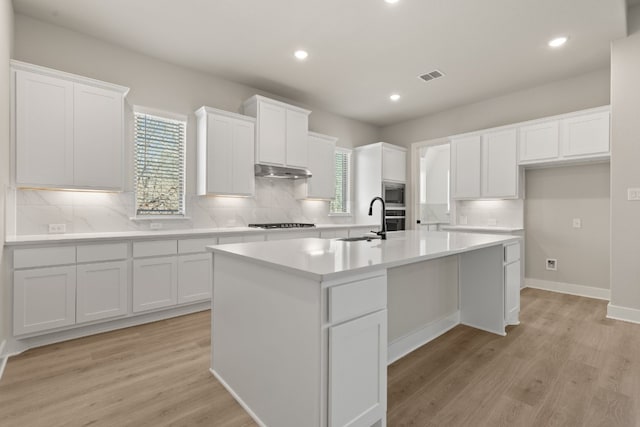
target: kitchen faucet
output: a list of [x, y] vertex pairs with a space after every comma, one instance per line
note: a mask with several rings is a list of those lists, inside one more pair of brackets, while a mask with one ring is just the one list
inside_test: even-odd
[[381, 220], [381, 230], [375, 233], [381, 237], [381, 239], [386, 240], [386, 208], [385, 201], [380, 197], [374, 197], [370, 203], [368, 214], [370, 216], [372, 216], [372, 211], [373, 205], [376, 200], [380, 201], [382, 205]]

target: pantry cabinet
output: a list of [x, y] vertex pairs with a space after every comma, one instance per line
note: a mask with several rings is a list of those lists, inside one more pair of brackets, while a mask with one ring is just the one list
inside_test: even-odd
[[255, 122], [253, 118], [208, 107], [202, 107], [196, 111], [197, 121], [197, 194], [204, 195], [208, 194], [250, 196], [255, 194], [254, 157]]
[[335, 198], [335, 147], [337, 138], [316, 133], [309, 132], [308, 141], [308, 167], [312, 173], [312, 177], [302, 180], [297, 180], [296, 184], [296, 197], [300, 199], [331, 199]]
[[16, 160], [15, 177], [17, 186], [32, 187], [111, 190], [123, 190], [124, 101], [128, 88], [53, 70], [16, 61], [11, 61], [14, 85], [12, 109], [14, 122], [12, 139], [15, 145]]

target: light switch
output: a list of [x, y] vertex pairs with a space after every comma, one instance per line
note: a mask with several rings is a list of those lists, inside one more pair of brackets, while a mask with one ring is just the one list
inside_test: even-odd
[[573, 218], [573, 228], [581, 228], [581, 219], [579, 218]]
[[629, 188], [627, 189], [628, 193], [628, 200], [631, 201], [640, 201], [640, 188]]

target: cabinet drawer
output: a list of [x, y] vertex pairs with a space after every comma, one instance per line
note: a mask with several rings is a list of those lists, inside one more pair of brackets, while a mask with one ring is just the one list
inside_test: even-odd
[[142, 257], [169, 255], [177, 254], [177, 240], [163, 240], [161, 241], [137, 242], [133, 242], [133, 255], [135, 258]]
[[77, 263], [94, 262], [127, 259], [127, 243], [114, 243], [112, 244], [77, 246]]
[[519, 242], [514, 244], [507, 245], [504, 247], [505, 253], [505, 261], [506, 263], [510, 263], [516, 261], [520, 259], [520, 246]]
[[40, 267], [69, 264], [74, 264], [76, 261], [76, 246], [68, 246], [66, 247], [36, 248], [24, 249], [16, 249], [14, 252], [13, 266], [15, 269], [24, 268]]
[[387, 302], [387, 286], [386, 275], [381, 275], [329, 288], [328, 303], [329, 312], [328, 314], [330, 323], [337, 323], [343, 321], [378, 310], [386, 308]]
[[214, 237], [208, 238], [192, 239], [178, 240], [178, 253], [182, 254], [193, 253], [199, 253], [206, 252], [206, 246], [212, 245], [216, 245], [218, 243], [218, 239]]

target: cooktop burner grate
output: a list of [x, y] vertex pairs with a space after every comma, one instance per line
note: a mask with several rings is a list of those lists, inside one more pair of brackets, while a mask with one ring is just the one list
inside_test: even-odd
[[264, 224], [248, 224], [248, 227], [268, 229], [291, 228], [306, 228], [315, 227], [315, 224], [303, 223], [266, 223]]

